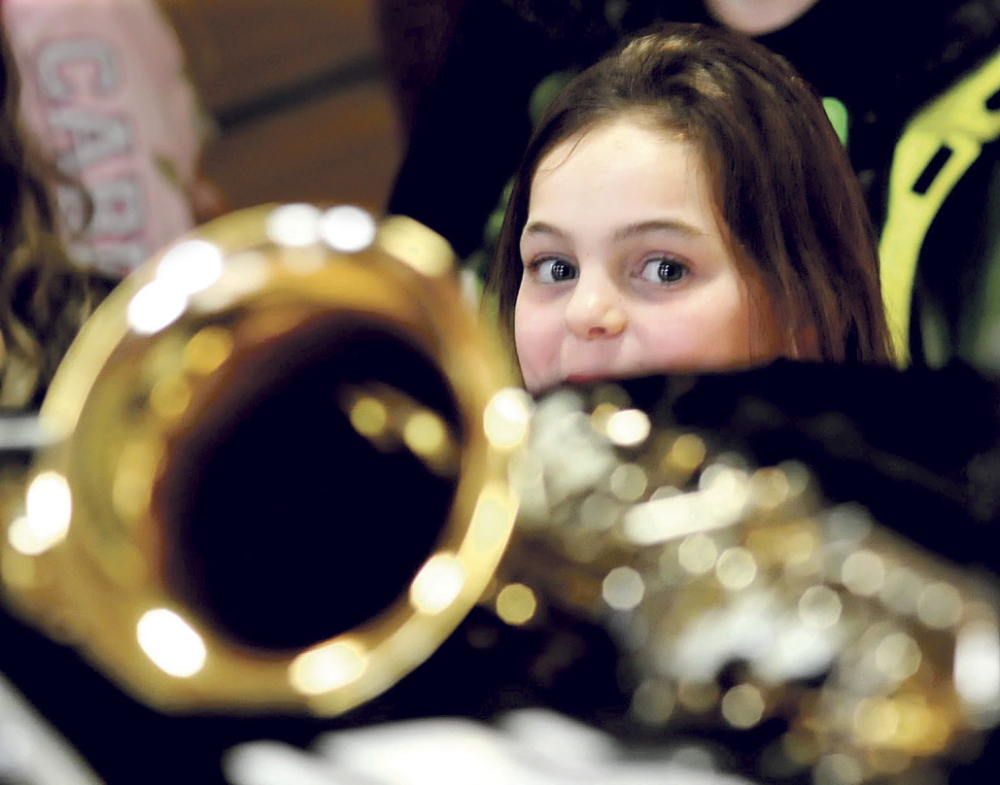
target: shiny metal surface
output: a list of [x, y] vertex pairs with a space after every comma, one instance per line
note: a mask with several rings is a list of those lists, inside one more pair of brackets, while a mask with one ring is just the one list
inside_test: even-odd
[[860, 505], [827, 505], [807, 467], [794, 463], [759, 468], [715, 445], [710, 434], [687, 432], [636, 407], [618, 384], [557, 391], [535, 401], [513, 385], [502, 351], [461, 298], [450, 250], [439, 237], [405, 218], [376, 219], [357, 208], [283, 204], [235, 213], [168, 248], [113, 294], [82, 332], [52, 386], [40, 419], [51, 445], [40, 451], [21, 492], [8, 496], [1, 577], [9, 602], [57, 638], [78, 645], [133, 694], [165, 711], [342, 713], [387, 689], [431, 655], [477, 601], [511, 625], [544, 624], [548, 607], [571, 611], [610, 628], [628, 665], [632, 721], [651, 728], [712, 728], [739, 733], [777, 721], [784, 730], [767, 753], [786, 774], [812, 771], [815, 782], [848, 785], [937, 766], [956, 750], [965, 750], [1000, 719], [1000, 635], [994, 591], [878, 525]]
[[[82, 331], [55, 379], [40, 415], [52, 446], [40, 452], [27, 478], [24, 498], [11, 503], [3, 546], [3, 583], [16, 606], [59, 639], [76, 643], [138, 697], [166, 710], [302, 710], [336, 714], [380, 692], [428, 656], [478, 599], [506, 544], [515, 511], [505, 475], [507, 449], [486, 438], [481, 415], [507, 379], [460, 297], [450, 249], [437, 235], [403, 218], [378, 221], [358, 208], [284, 204], [237, 212], [172, 245], [113, 293]], [[323, 435], [348, 432], [347, 422], [377, 442], [419, 483], [424, 475], [445, 474], [445, 500], [422, 514], [427, 498], [399, 498], [395, 477], [354, 473], [355, 488], [336, 480], [359, 461], [339, 443], [323, 443]], [[384, 511], [406, 511], [416, 553], [396, 566], [398, 589], [372, 617], [351, 624], [351, 609], [385, 573], [380, 554], [345, 553], [330, 546], [351, 531], [369, 532], [365, 547], [391, 550], [398, 520], [384, 520]], [[367, 377], [370, 357], [347, 356], [357, 344], [368, 347], [376, 362], [414, 355], [427, 378], [407, 394], [404, 377], [389, 415], [378, 395], [363, 395], [337, 368], [351, 362], [355, 376]], [[326, 625], [269, 639], [267, 629], [296, 611], [327, 615]], [[309, 463], [327, 469], [306, 483], [261, 483], [260, 464], [270, 473]], [[199, 577], [212, 574], [214, 569], [242, 581], [235, 592], [200, 593]], [[240, 617], [241, 594], [250, 599], [276, 592], [283, 601]], [[229, 498], [196, 486], [208, 463], [218, 467], [215, 478]], [[261, 424], [260, 406], [273, 396], [284, 397], [285, 409]], [[256, 441], [257, 458], [223, 453], [240, 439]], [[417, 399], [421, 393], [448, 404], [448, 420]], [[302, 402], [288, 395], [312, 381], [324, 389]], [[242, 554], [252, 530], [263, 553]], [[239, 514], [224, 507], [238, 498], [252, 500]], [[317, 381], [308, 375], [317, 362], [328, 370]], [[179, 519], [201, 509], [197, 527]], [[313, 574], [298, 576], [295, 563], [308, 563]], [[265, 559], [284, 560], [281, 573]]]

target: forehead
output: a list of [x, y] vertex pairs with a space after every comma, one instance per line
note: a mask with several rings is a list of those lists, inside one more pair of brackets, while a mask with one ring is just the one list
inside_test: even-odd
[[531, 184], [528, 211], [530, 218], [544, 220], [583, 214], [594, 210], [596, 203], [601, 220], [658, 218], [657, 214], [633, 215], [637, 212], [675, 212], [693, 219], [696, 213], [707, 228], [719, 222], [716, 195], [710, 185], [709, 170], [700, 147], [682, 134], [664, 129], [647, 115], [622, 116], [587, 128], [560, 141], [540, 160]]
[[535, 173], [557, 166], [579, 147], [623, 148], [636, 139], [651, 145], [663, 142], [667, 146], [675, 146], [684, 143], [697, 147], [688, 134], [655, 115], [652, 109], [632, 108], [607, 118], [588, 123], [580, 129], [572, 132], [555, 142], [539, 160]]

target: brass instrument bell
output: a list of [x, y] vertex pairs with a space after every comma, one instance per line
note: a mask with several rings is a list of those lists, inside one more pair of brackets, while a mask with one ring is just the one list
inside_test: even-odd
[[83, 328], [53, 380], [39, 417], [48, 445], [34, 460], [22, 495], [7, 501], [9, 523], [3, 541], [2, 578], [9, 601], [59, 639], [78, 644], [130, 691], [163, 710], [298, 710], [337, 714], [377, 694], [429, 656], [479, 598], [505, 548], [516, 509], [504, 471], [510, 446], [488, 436], [483, 421], [507, 383], [500, 356], [463, 301], [451, 251], [440, 236], [404, 217], [380, 221], [357, 207], [295, 204], [254, 208], [220, 218], [165, 249], [114, 291]]

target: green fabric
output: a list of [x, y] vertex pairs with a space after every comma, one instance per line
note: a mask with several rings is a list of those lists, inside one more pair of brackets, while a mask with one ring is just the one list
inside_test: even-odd
[[845, 106], [839, 99], [832, 97], [823, 97], [822, 103], [827, 115], [837, 134], [840, 140], [842, 145], [846, 148], [848, 144], [848, 137], [849, 115]]

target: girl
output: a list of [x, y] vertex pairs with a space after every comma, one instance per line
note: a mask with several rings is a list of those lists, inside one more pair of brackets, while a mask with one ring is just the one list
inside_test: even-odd
[[740, 34], [694, 25], [672, 25], [636, 38], [580, 75], [555, 100], [536, 128], [514, 181], [488, 289], [496, 296], [503, 325], [513, 340], [525, 384], [534, 393], [559, 384], [653, 373], [722, 370], [766, 363], [780, 357], [845, 362], [890, 363], [892, 358], [879, 287], [875, 236], [854, 173], [818, 98], [784, 61]]

